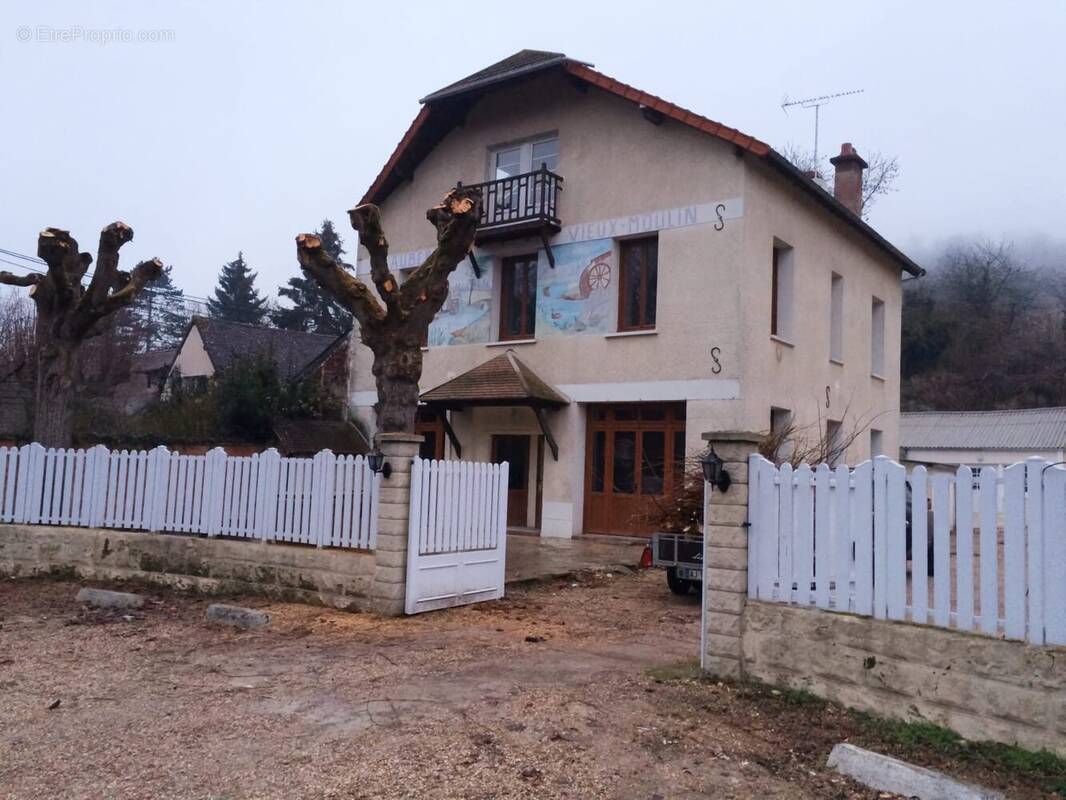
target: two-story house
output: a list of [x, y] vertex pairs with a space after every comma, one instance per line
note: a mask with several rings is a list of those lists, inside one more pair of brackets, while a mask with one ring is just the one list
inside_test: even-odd
[[[380, 205], [391, 247], [390, 263], [401, 276], [421, 262], [435, 242], [424, 213], [457, 183], [482, 185], [485, 205], [474, 258], [452, 274], [449, 299], [428, 332], [419, 430], [427, 435], [425, 455], [511, 463], [510, 522], [551, 536], [649, 532], [646, 516], [680, 479], [684, 460], [703, 451], [702, 432], [728, 429], [767, 430], [788, 421], [839, 437], [856, 419], [875, 420], [849, 447], [849, 460], [898, 450], [901, 276], [921, 269], [859, 217], [863, 161], [848, 144], [836, 160], [835, 197], [759, 140], [608, 77], [562, 54], [526, 50], [425, 97], [419, 114], [362, 200]], [[368, 349], [353, 343], [353, 411], [372, 432], [376, 399]]]

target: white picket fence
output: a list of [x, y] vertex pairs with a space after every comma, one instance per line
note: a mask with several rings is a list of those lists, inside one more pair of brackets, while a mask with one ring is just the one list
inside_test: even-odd
[[95, 527], [184, 533], [373, 550], [377, 533], [377, 509], [380, 477], [371, 472], [363, 456], [336, 456], [326, 449], [310, 459], [284, 458], [274, 449], [249, 456], [230, 456], [217, 447], [205, 455], [182, 455], [161, 447], [148, 451], [110, 451], [102, 445], [85, 450], [47, 449], [36, 443], [17, 448], [0, 448], [0, 522]]
[[410, 533], [407, 566], [406, 613], [410, 614], [467, 603], [500, 598], [504, 594], [508, 477], [509, 465], [453, 461], [416, 460], [411, 465]]
[[[802, 605], [1025, 640], [1035, 644], [1066, 644], [1066, 468], [1036, 458], [1001, 469], [986, 466], [978, 474], [964, 465], [954, 474], [929, 474], [923, 466], [910, 470], [884, 456], [852, 467], [775, 465], [760, 456], [752, 456], [749, 467], [749, 596], [761, 600]], [[927, 575], [929, 537], [932, 541], [933, 577]], [[907, 554], [908, 508], [912, 540], [910, 561]]]

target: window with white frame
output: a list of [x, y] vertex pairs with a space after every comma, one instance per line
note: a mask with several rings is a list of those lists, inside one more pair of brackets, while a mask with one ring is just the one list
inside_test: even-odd
[[790, 409], [778, 407], [771, 407], [770, 416], [770, 428], [771, 438], [776, 447], [773, 460], [780, 462], [789, 461], [795, 445], [791, 437], [792, 429], [792, 413]]
[[871, 374], [883, 378], [885, 371], [885, 304], [881, 299], [873, 297], [871, 307], [871, 335], [870, 346]]
[[843, 363], [843, 330], [844, 278], [834, 272], [831, 277], [830, 302], [830, 360], [840, 363]]
[[843, 425], [841, 421], [831, 420], [826, 420], [825, 444], [824, 453], [826, 462], [829, 466], [834, 467], [843, 460], [846, 448], [844, 443], [843, 434]]
[[790, 341], [793, 336], [793, 296], [794, 274], [794, 252], [792, 247], [775, 238], [773, 247], [772, 264], [771, 297], [771, 336]]
[[872, 458], [877, 456], [884, 455], [883, 432], [880, 430], [870, 428], [870, 457]]
[[491, 172], [490, 179], [494, 180], [531, 172], [545, 167], [550, 171], [556, 171], [559, 159], [559, 141], [557, 136], [550, 136], [519, 144], [506, 146], [493, 149], [491, 153]]

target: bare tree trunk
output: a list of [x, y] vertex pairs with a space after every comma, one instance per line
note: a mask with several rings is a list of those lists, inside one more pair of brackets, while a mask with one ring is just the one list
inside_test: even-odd
[[472, 250], [481, 207], [480, 190], [460, 186], [448, 193], [442, 203], [427, 211], [427, 217], [437, 230], [437, 248], [399, 287], [387, 264], [388, 245], [382, 229], [380, 211], [374, 205], [363, 205], [349, 211], [352, 226], [360, 235], [360, 242], [370, 253], [371, 273], [377, 296], [365, 284], [338, 265], [322, 248], [320, 238], [310, 233], [297, 236], [297, 254], [301, 268], [315, 278], [321, 287], [352, 313], [359, 323], [361, 340], [374, 354], [373, 370], [378, 394], [377, 425], [379, 432], [414, 432], [423, 360], [421, 347], [430, 323], [448, 298], [448, 277]]
[[33, 437], [35, 441], [46, 447], [68, 448], [72, 444], [74, 427], [74, 399], [77, 382], [74, 348], [64, 344], [50, 346], [50, 352], [39, 351], [37, 370], [37, 384], [35, 396]]
[[29, 287], [37, 310], [35, 348], [37, 369], [34, 424], [34, 440], [48, 447], [70, 447], [73, 442], [74, 405], [79, 375], [77, 355], [83, 341], [110, 330], [115, 312], [129, 305], [149, 282], [161, 275], [163, 264], [157, 259], [140, 263], [130, 272], [118, 270], [119, 249], [133, 237], [133, 230], [119, 221], [104, 228], [100, 236], [96, 269], [88, 286], [84, 288], [82, 281], [93, 259], [89, 253], [79, 252], [77, 243], [67, 231], [51, 228], [41, 231], [38, 238], [38, 256], [49, 265], [46, 274], [15, 275], [0, 271], [0, 284]]

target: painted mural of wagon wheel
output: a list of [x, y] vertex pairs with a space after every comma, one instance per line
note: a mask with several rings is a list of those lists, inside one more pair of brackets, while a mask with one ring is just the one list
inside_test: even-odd
[[582, 271], [579, 282], [580, 295], [584, 300], [595, 290], [604, 290], [609, 287], [611, 280], [611, 270], [610, 259], [611, 251], [605, 251], [591, 260], [588, 266]]

